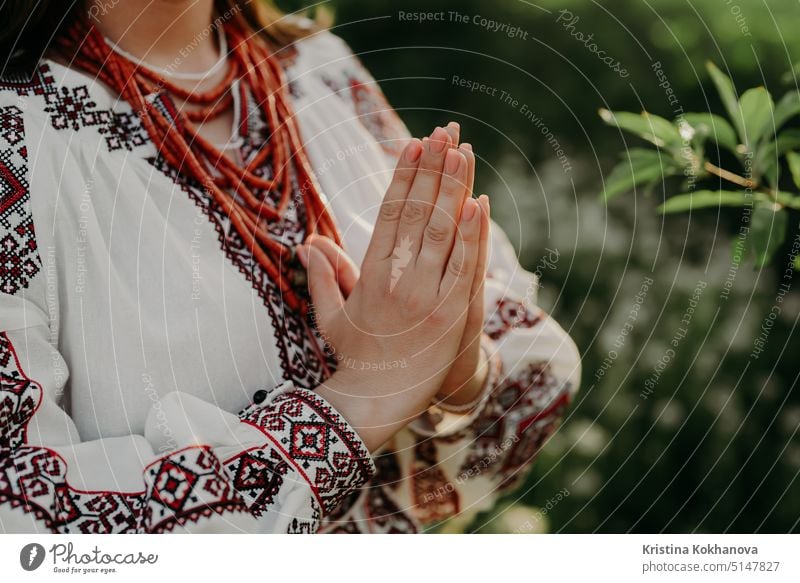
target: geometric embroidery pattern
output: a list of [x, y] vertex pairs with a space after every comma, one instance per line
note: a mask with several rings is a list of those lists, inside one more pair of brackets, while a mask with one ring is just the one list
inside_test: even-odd
[[531, 363], [511, 378], [505, 379], [491, 395], [482, 414], [471, 426], [474, 437], [471, 452], [462, 465], [459, 473], [467, 473], [476, 468], [483, 470], [492, 469], [496, 474], [505, 477], [499, 489], [508, 489], [525, 473], [520, 470], [529, 465], [555, 430], [570, 400], [570, 388], [568, 383], [560, 382], [551, 372], [547, 363]]
[[31, 211], [28, 179], [27, 152], [25, 145], [22, 111], [16, 106], [0, 107], [0, 234], [0, 291], [6, 294], [13, 295], [19, 291], [28, 287], [31, 281], [41, 269], [41, 260], [38, 252]]
[[0, 332], [0, 448], [15, 448], [25, 443], [27, 426], [35, 411], [42, 397], [41, 387], [29, 379], [20, 368], [18, 359], [13, 347], [5, 332]]
[[317, 530], [322, 510], [332, 510], [349, 491], [369, 480], [375, 469], [368, 452], [354, 431], [319, 397], [306, 391], [288, 392], [264, 408], [253, 405], [242, 413], [241, 421], [257, 427], [267, 438], [262, 446], [248, 449], [221, 463], [209, 446], [193, 446], [162, 456], [144, 470], [145, 492], [82, 491], [72, 488], [66, 480], [67, 464], [59, 454], [49, 448], [28, 446], [25, 437], [26, 428], [43, 397], [39, 385], [29, 380], [21, 369], [13, 346], [5, 333], [0, 334], [0, 502], [31, 512], [55, 532], [83, 533], [165, 532], [215, 513], [244, 513], [260, 516], [274, 503], [288, 472], [297, 472], [309, 483], [316, 499], [311, 520], [291, 522], [290, 531], [312, 532]]
[[54, 532], [88, 534], [149, 533], [165, 532], [216, 513], [231, 512], [247, 513], [247, 508], [221, 471], [219, 462], [212, 453], [203, 447], [194, 447], [162, 457], [145, 472], [148, 489], [142, 492], [113, 492], [109, 491], [89, 492], [74, 489], [66, 481], [67, 464], [62, 457], [52, 450], [43, 447], [21, 446], [11, 450], [0, 450], [0, 503], [6, 503], [32, 513]]
[[531, 328], [535, 326], [542, 320], [543, 314], [542, 310], [538, 308], [534, 311], [522, 303], [504, 298], [498, 301], [496, 308], [491, 313], [484, 326], [484, 332], [493, 340], [497, 340], [514, 328]]
[[262, 515], [269, 511], [277, 501], [276, 497], [284, 483], [284, 478], [290, 471], [289, 463], [270, 442], [261, 447], [250, 449], [224, 462], [229, 475], [232, 476], [234, 486], [247, 502], [251, 513], [257, 517]]
[[219, 460], [207, 445], [183, 449], [161, 458], [145, 470], [145, 480], [148, 485], [145, 497], [147, 503], [144, 513], [144, 522], [147, 532], [154, 533], [166, 532], [190, 522], [195, 522], [201, 517], [208, 517], [215, 513], [220, 514], [227, 512], [249, 513], [246, 504], [224, 471]]
[[350, 493], [347, 497], [325, 520], [319, 532], [349, 534], [369, 533], [378, 534], [413, 534], [420, 531], [419, 523], [400, 508], [394, 497], [395, 492], [399, 487], [403, 479], [395, 451], [388, 450], [374, 456], [377, 473], [368, 484]]
[[308, 482], [321, 507], [323, 516], [334, 510], [349, 491], [364, 484], [375, 472], [375, 466], [368, 452], [355, 432], [320, 398], [310, 391], [291, 391], [280, 395], [267, 407], [250, 406], [239, 415], [241, 420], [261, 430], [281, 453]]
[[100, 109], [92, 98], [86, 85], [71, 87], [57, 86], [47, 63], [42, 63], [36, 70], [31, 79], [0, 79], [0, 89], [11, 89], [21, 96], [38, 95], [44, 98], [43, 111], [49, 114], [52, 127], [57, 130], [69, 130], [76, 131], [86, 127], [94, 127], [104, 137], [109, 151], [124, 149], [131, 151], [136, 147], [143, 145], [147, 142], [147, 133], [141, 124], [141, 120], [131, 111], [116, 112], [112, 109]]
[[247, 506], [225, 473], [219, 461], [207, 447], [192, 447], [163, 456], [147, 468], [144, 473], [147, 490], [140, 492], [84, 491], [72, 488], [66, 480], [67, 464], [59, 454], [49, 448], [27, 445], [26, 429], [42, 398], [41, 386], [29, 379], [21, 369], [15, 350], [5, 332], [0, 332], [0, 503], [22, 508], [32, 513], [54, 532], [71, 533], [106, 533], [163, 532], [214, 513], [229, 512], [248, 513]]
[[91, 98], [88, 87], [84, 85], [69, 87], [57, 86], [47, 63], [41, 63], [30, 80], [0, 79], [0, 89], [12, 89], [20, 96], [37, 95], [44, 97], [44, 112], [49, 114], [52, 127], [57, 130], [70, 130], [77, 131], [85, 127], [94, 127], [104, 137], [109, 151], [124, 149], [131, 151], [147, 142], [147, 134], [138, 117], [131, 111], [116, 112], [112, 109], [99, 109], [95, 101]]
[[0, 503], [9, 504], [13, 507], [20, 507], [33, 514], [54, 532], [69, 533], [125, 533], [142, 531], [139, 524], [142, 513], [143, 498], [141, 493], [97, 492], [82, 492], [71, 489], [65, 481], [67, 465], [61, 456], [49, 449], [40, 447], [21, 446], [10, 450], [0, 450]]

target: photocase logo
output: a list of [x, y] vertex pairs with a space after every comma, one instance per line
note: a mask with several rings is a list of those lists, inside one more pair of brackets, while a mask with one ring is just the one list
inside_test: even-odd
[[20, 563], [23, 569], [27, 571], [33, 571], [40, 567], [44, 560], [46, 553], [44, 547], [37, 543], [31, 543], [24, 546], [20, 552]]
[[402, 274], [403, 270], [409, 263], [412, 257], [411, 248], [412, 242], [409, 236], [405, 235], [401, 240], [399, 245], [394, 250], [392, 260], [392, 267], [390, 283], [390, 293], [394, 289]]

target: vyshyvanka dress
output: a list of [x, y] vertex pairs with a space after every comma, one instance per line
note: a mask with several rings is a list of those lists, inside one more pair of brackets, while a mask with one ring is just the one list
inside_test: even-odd
[[[186, 532], [417, 532], [449, 516], [474, 516], [515, 483], [556, 428], [579, 383], [580, 358], [570, 337], [536, 305], [534, 276], [521, 268], [505, 235], [494, 225], [486, 300], [484, 346], [491, 355], [492, 370], [480, 405], [467, 415], [431, 409], [371, 456], [347, 420], [313, 390], [337, 365], [308, 319], [289, 309], [224, 214], [203, 189], [165, 164], [132, 109], [95, 79], [45, 59], [30, 78], [0, 79], [0, 531], [84, 533]], [[408, 132], [367, 72], [341, 40], [326, 31], [303, 40], [285, 63], [293, 105], [306, 150], [351, 257], [361, 263], [385, 188]], [[268, 139], [270, 130], [245, 91], [236, 100], [235, 148], [245, 161]], [[284, 220], [271, 225], [272, 236], [291, 245], [303, 241], [303, 198], [296, 195]], [[149, 96], [167, 116], [176, 111], [168, 95]]]

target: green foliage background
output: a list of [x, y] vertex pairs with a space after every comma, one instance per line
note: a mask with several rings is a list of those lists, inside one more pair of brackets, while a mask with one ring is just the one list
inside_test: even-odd
[[[544, 269], [540, 301], [572, 335], [584, 355], [584, 383], [568, 418], [540, 456], [521, 490], [464, 529], [491, 532], [525, 529], [559, 532], [783, 532], [800, 530], [800, 399], [797, 388], [800, 357], [797, 329], [800, 300], [798, 276], [783, 274], [800, 217], [791, 211], [787, 239], [772, 265], [756, 270], [751, 260], [732, 271], [730, 244], [740, 230], [740, 210], [722, 209], [665, 217], [654, 213], [670, 185], [661, 185], [648, 197], [641, 193], [602, 202], [603, 178], [623, 151], [643, 143], [603, 124], [597, 110], [649, 111], [672, 119], [673, 110], [652, 66], [658, 61], [684, 111], [723, 112], [703, 64], [709, 59], [729, 74], [739, 90], [764, 84], [777, 96], [798, 83], [788, 72], [800, 57], [800, 5], [794, 0], [564, 0], [442, 1], [334, 0], [322, 5], [334, 15], [333, 29], [359, 54], [415, 135], [427, 134], [433, 126], [455, 118], [480, 158], [478, 187], [492, 196], [493, 212], [518, 248], [523, 265], [534, 271], [549, 247], [560, 253], [556, 269]], [[543, 133], [515, 108], [495, 97], [468, 91], [451, 83], [453, 74], [499, 88], [525, 104], [555, 136], [573, 168], [566, 173]], [[399, 21], [398, 11], [454, 11], [522, 27], [529, 39], [514, 39], [470, 23]], [[580, 19], [574, 26], [631, 72], [623, 80], [555, 20], [564, 8]], [[688, 328], [647, 399], [641, 397], [642, 390], [681, 327]], [[750, 355], [766, 317], [778, 311], [759, 358]], [[623, 334], [645, 277], [654, 279], [628, 334]], [[699, 282], [705, 283], [688, 327], [681, 324]], [[537, 514], [564, 487], [570, 494]], [[304, 6], [300, 1], [278, 2], [287, 11]]]

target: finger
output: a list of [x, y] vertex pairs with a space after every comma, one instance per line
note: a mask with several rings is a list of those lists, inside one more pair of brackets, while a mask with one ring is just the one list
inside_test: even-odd
[[448, 132], [438, 126], [433, 132], [425, 144], [414, 179], [402, 210], [396, 238], [393, 247], [401, 245], [410, 249], [414, 256], [418, 253], [424, 229], [429, 219], [438, 194], [444, 162], [450, 139]]
[[464, 143], [459, 146], [459, 150], [464, 154], [467, 159], [468, 164], [467, 167], [467, 197], [472, 197], [474, 184], [475, 166], [476, 165], [475, 156], [471, 144], [467, 143]]
[[458, 234], [441, 283], [439, 294], [446, 297], [452, 294], [457, 298], [461, 297], [468, 299], [472, 287], [477, 261], [480, 231], [480, 222], [481, 214], [480, 205], [473, 199], [467, 199], [465, 203], [458, 229]]
[[480, 295], [482, 296], [483, 286], [486, 276], [488, 265], [488, 254], [490, 238], [490, 209], [488, 197], [483, 193], [478, 199], [478, 203], [481, 211], [480, 222], [479, 247], [476, 269], [473, 284], [471, 296], [473, 300]]
[[322, 331], [326, 326], [326, 324], [335, 313], [344, 306], [344, 298], [340, 292], [333, 267], [323, 252], [311, 245], [302, 245], [297, 248], [298, 257], [307, 270], [309, 291], [318, 319], [317, 325]]
[[382, 202], [368, 248], [363, 262], [374, 262], [384, 260], [391, 255], [395, 246], [397, 231], [405, 201], [412, 186], [423, 150], [421, 141], [413, 138], [405, 147], [395, 169], [393, 177]]
[[448, 132], [449, 138], [450, 136], [451, 147], [458, 147], [460, 139], [460, 125], [454, 121], [450, 121], [444, 129]]
[[429, 221], [424, 231], [422, 246], [415, 266], [422, 277], [417, 281], [423, 282], [427, 278], [437, 290], [452, 250], [459, 218], [462, 213], [462, 206], [465, 202], [467, 162], [465, 156], [457, 149], [450, 149], [446, 155], [443, 174], [437, 199]]
[[325, 236], [313, 235], [307, 239], [306, 244], [311, 246], [322, 252], [330, 263], [333, 268], [340, 289], [345, 299], [350, 295], [359, 277], [359, 269], [346, 252], [331, 239]]

